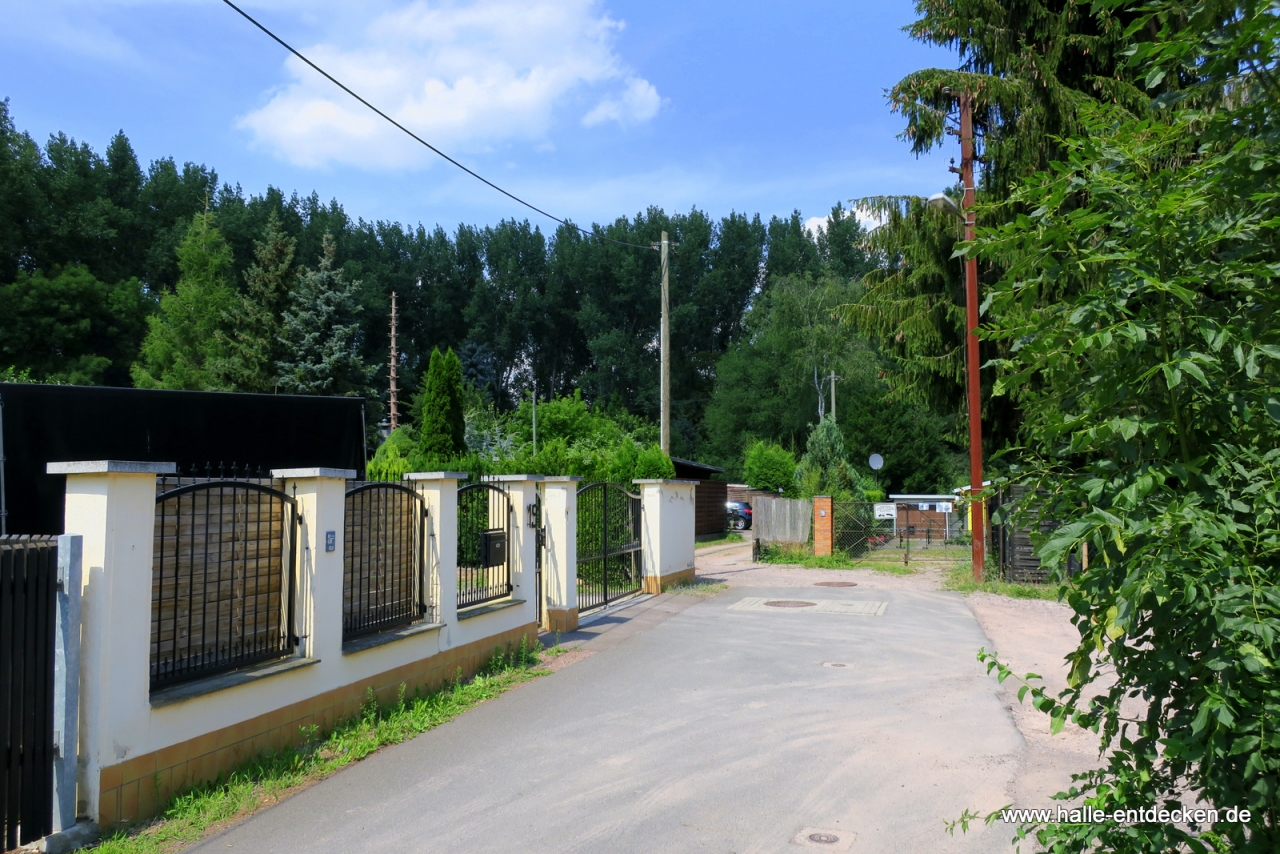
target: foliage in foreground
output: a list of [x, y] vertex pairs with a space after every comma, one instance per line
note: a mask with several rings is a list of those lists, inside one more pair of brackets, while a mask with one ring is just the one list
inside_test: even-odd
[[[1155, 58], [1148, 83], [1176, 74], [1187, 97], [1160, 100], [1176, 109], [1141, 119], [1098, 108], [1082, 112], [1087, 134], [1066, 141], [1064, 162], [1028, 181], [1012, 198], [1021, 214], [979, 238], [979, 251], [1009, 272], [989, 296], [989, 336], [1010, 344], [1002, 388], [1023, 393], [1026, 446], [1016, 480], [1029, 487], [1040, 516], [1065, 522], [1040, 545], [1040, 558], [1057, 568], [1082, 544], [1089, 545], [1091, 562], [1066, 594], [1082, 641], [1070, 655], [1069, 688], [1055, 699], [1028, 687], [1035, 706], [1051, 715], [1055, 729], [1071, 721], [1100, 733], [1104, 761], [1061, 794], [1108, 813], [1127, 808], [1172, 808], [1198, 800], [1217, 809], [1248, 808], [1250, 819], [1193, 829], [1172, 824], [1052, 823], [1022, 828], [1048, 851], [1280, 851], [1280, 587], [1280, 294], [1275, 287], [1280, 253], [1280, 127], [1275, 116], [1280, 87], [1273, 76], [1280, 26], [1271, 3], [1167, 4], [1148, 23], [1158, 38], [1136, 50], [1140, 58]], [[1135, 721], [1122, 714], [1121, 703], [1129, 696], [1140, 698], [1145, 710]], [[1109, 688], [1094, 687], [1103, 672], [1115, 674]]]
[[303, 746], [257, 757], [214, 783], [202, 785], [172, 798], [153, 823], [107, 836], [94, 850], [102, 854], [166, 854], [201, 839], [212, 826], [242, 817], [274, 803], [291, 790], [319, 780], [385, 746], [402, 742], [445, 722], [520, 683], [538, 676], [539, 651], [524, 640], [516, 647], [496, 653], [470, 682], [456, 681], [442, 690], [406, 697], [403, 684], [396, 704], [380, 706], [370, 692], [359, 716], [338, 725], [332, 732], [320, 737], [313, 726]]

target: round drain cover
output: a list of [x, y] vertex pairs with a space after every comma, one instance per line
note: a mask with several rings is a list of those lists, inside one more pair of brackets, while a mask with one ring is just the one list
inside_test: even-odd
[[833, 588], [843, 588], [857, 586], [856, 582], [818, 582], [813, 586]]
[[764, 602], [765, 606], [781, 608], [794, 608], [815, 607], [816, 603], [806, 601], [792, 600], [772, 600]]
[[807, 837], [809, 841], [821, 844], [834, 844], [839, 842], [839, 837], [833, 834], [817, 832], [811, 834]]

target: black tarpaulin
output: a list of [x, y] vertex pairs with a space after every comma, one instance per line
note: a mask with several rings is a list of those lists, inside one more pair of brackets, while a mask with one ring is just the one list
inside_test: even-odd
[[365, 470], [363, 398], [247, 394], [0, 383], [0, 415], [2, 419], [5, 498], [8, 534], [62, 534], [65, 477], [44, 474], [48, 461], [119, 460], [176, 463], [183, 474], [204, 469], [206, 465], [258, 469], [318, 467]]

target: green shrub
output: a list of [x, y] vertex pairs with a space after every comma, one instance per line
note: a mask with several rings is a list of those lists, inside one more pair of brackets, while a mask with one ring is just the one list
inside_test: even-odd
[[656, 443], [640, 450], [634, 472], [634, 479], [644, 479], [675, 478], [674, 464]]
[[797, 464], [792, 453], [774, 443], [758, 441], [745, 453], [743, 469], [747, 484], [752, 488], [774, 492], [779, 492], [789, 497], [794, 497], [797, 493], [797, 486], [795, 477]]

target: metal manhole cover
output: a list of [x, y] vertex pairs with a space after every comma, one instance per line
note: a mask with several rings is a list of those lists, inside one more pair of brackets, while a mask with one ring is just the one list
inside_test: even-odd
[[746, 597], [728, 606], [729, 611], [761, 611], [766, 612], [789, 611], [795, 613], [841, 615], [877, 617], [885, 615], [888, 603], [883, 601], [859, 600], [841, 600], [819, 599], [811, 600], [789, 599], [766, 599], [762, 597]]
[[852, 587], [857, 586], [856, 582], [818, 582], [813, 585], [819, 587], [840, 588]]
[[796, 845], [808, 847], [821, 848], [830, 852], [847, 852], [851, 850], [857, 835], [850, 830], [813, 827], [803, 827], [792, 837], [791, 842]]
[[822, 666], [829, 668], [845, 668], [849, 666], [847, 663], [839, 662], [824, 662]]

